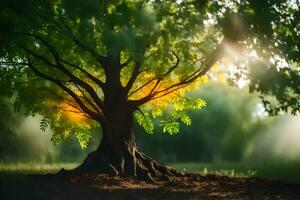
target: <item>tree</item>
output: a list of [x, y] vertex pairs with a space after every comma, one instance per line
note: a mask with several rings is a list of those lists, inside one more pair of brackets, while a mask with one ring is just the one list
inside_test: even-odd
[[[191, 126], [182, 126], [180, 129], [180, 134], [170, 136], [162, 133], [162, 131], [156, 129], [155, 135], [143, 134], [137, 134], [137, 141], [144, 152], [161, 161], [168, 163], [173, 162], [192, 162], [235, 161], [242, 161], [246, 151], [251, 143], [252, 139], [265, 130], [267, 125], [266, 120], [256, 118], [252, 115], [257, 110], [258, 100], [257, 96], [249, 93], [247, 90], [229, 86], [224, 83], [218, 83], [211, 81], [190, 92], [186, 95], [198, 97], [196, 96], [200, 96], [208, 103], [205, 109], [189, 111], [188, 114], [192, 122]], [[144, 131], [137, 126], [137, 133]]]
[[[101, 143], [96, 151], [91, 153], [75, 171], [80, 172], [108, 172], [116, 174], [135, 175], [149, 178], [165, 174], [176, 175], [176, 171], [161, 165], [146, 155], [136, 146], [133, 122], [135, 118], [149, 133], [153, 132], [152, 118], [167, 115], [161, 122], [164, 131], [173, 134], [179, 131], [178, 119], [187, 124], [192, 123], [184, 111], [202, 108], [206, 103], [200, 99], [192, 99], [185, 96], [185, 92], [207, 80], [206, 74], [216, 62], [220, 61], [225, 54], [229, 55], [226, 50], [228, 46], [237, 49], [268, 49], [267, 53], [263, 50], [260, 58], [269, 58], [278, 54], [288, 62], [298, 62], [297, 51], [283, 48], [290, 44], [286, 44], [284, 34], [288, 34], [291, 43], [299, 44], [295, 36], [299, 34], [298, 5], [289, 1], [274, 1], [260, 2], [256, 0], [227, 2], [209, 1], [148, 1], [144, 0], [132, 1], [79, 0], [75, 1], [68, 0], [40, 1], [28, 0], [20, 2], [15, 0], [2, 0], [0, 13], [1, 51], [1, 95], [16, 96], [16, 105], [27, 109], [27, 114], [39, 113], [46, 117], [41, 121], [41, 129], [45, 130], [49, 124], [56, 133], [53, 138], [54, 143], [74, 133], [84, 147], [89, 139], [88, 129], [94, 126], [101, 125], [103, 132]], [[253, 90], [262, 90], [260, 79], [253, 79]], [[279, 70], [278, 73], [294, 80], [296, 71], [292, 76]], [[275, 39], [279, 41], [276, 49], [271, 41]], [[282, 26], [275, 23], [282, 20], [287, 23]], [[284, 86], [291, 86], [288, 81]], [[292, 72], [289, 67], [288, 72]]]

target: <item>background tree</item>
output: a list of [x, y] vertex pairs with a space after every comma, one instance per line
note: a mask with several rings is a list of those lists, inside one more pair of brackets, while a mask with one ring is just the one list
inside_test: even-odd
[[[138, 143], [145, 152], [158, 160], [166, 163], [195, 162], [199, 163], [216, 162], [238, 162], [243, 160], [248, 149], [252, 144], [255, 137], [266, 131], [268, 124], [268, 120], [256, 117], [254, 113], [258, 113], [257, 107], [260, 100], [253, 94], [249, 94], [246, 88], [242, 89], [228, 86], [228, 85], [211, 81], [186, 94], [189, 96], [200, 96], [208, 103], [205, 109], [189, 111], [188, 114], [190, 116], [192, 123], [190, 126], [182, 126], [180, 130], [181, 134], [171, 135], [165, 134], [160, 130], [156, 130], [155, 135], [145, 134], [137, 134], [137, 139]], [[144, 133], [141, 128], [137, 128], [137, 133]], [[159, 126], [159, 123], [154, 124]]]
[[[1, 95], [9, 96], [16, 95], [15, 106], [27, 108], [27, 114], [41, 113], [45, 117], [40, 124], [43, 131], [50, 125], [56, 133], [52, 141], [56, 142], [72, 134], [76, 135], [84, 147], [89, 139], [88, 129], [101, 124], [103, 132], [101, 143], [96, 151], [91, 153], [75, 171], [111, 172], [115, 174], [131, 174], [149, 178], [163, 174], [177, 174], [174, 170], [162, 166], [141, 152], [136, 146], [133, 122], [134, 115], [138, 123], [151, 133], [154, 128], [152, 118], [161, 117], [165, 109], [169, 118], [160, 120], [164, 131], [173, 134], [179, 131], [179, 120], [186, 124], [192, 123], [185, 111], [202, 108], [206, 103], [200, 99], [193, 99], [185, 96], [185, 92], [207, 80], [206, 72], [226, 54], [231, 55], [226, 51], [228, 46], [235, 49], [254, 49], [254, 44], [258, 51], [263, 47], [261, 58], [267, 63], [277, 55], [289, 65], [284, 71], [275, 67], [275, 72], [285, 77], [283, 88], [295, 88], [294, 83], [288, 80], [298, 78], [297, 72], [288, 64], [298, 62], [293, 55], [296, 51], [285, 49], [284, 34], [291, 34], [291, 41], [300, 32], [297, 17], [299, 10], [297, 4], [290, 1], [260, 3], [256, 1], [234, 1], [223, 3], [216, 1], [95, 1], [38, 1], [28, 0], [20, 2], [3, 0], [1, 4], [0, 20], [1, 44]], [[251, 88], [262, 92], [273, 91], [277, 99], [281, 98], [272, 87], [263, 88], [262, 76], [253, 75]], [[235, 77], [243, 75], [245, 70], [239, 70]], [[282, 27], [275, 24], [280, 21], [287, 23]], [[294, 103], [289, 103], [287, 107], [295, 108]], [[300, 91], [292, 90], [293, 94], [298, 95]], [[274, 39], [279, 43], [272, 43]]]

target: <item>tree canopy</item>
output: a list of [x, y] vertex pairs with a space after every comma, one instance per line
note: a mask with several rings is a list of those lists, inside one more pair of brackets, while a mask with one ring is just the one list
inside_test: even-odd
[[[186, 92], [209, 80], [208, 72], [216, 63], [221, 62], [226, 56], [237, 67], [230, 77], [231, 83], [236, 83], [242, 76], [250, 80], [249, 86], [250, 90], [260, 92], [267, 111], [274, 115], [283, 110], [298, 113], [300, 109], [299, 44], [300, 27], [299, 12], [299, 2], [291, 0], [272, 0], [266, 1], [254, 0], [210, 1], [204, 0], [200, 1], [120, 0], [109, 1], [101, 0], [64, 0], [42, 1], [28, 0], [21, 1], [13, 0], [2, 0], [0, 14], [0, 82], [1, 96], [14, 97], [16, 109], [24, 108], [28, 115], [39, 113], [46, 117], [41, 122], [42, 131], [50, 125], [56, 131], [52, 141], [59, 141], [74, 132], [84, 147], [89, 139], [88, 129], [105, 120], [105, 116], [117, 109], [123, 109], [117, 105], [125, 102], [128, 109], [133, 112], [138, 123], [143, 126], [148, 133], [152, 133], [154, 127], [152, 119], [159, 116], [164, 131], [173, 134], [179, 131], [179, 120], [186, 124], [192, 123], [185, 111], [202, 108], [205, 104], [204, 100], [187, 97]], [[246, 54], [256, 54], [255, 58], [250, 60], [233, 53], [242, 51]]]

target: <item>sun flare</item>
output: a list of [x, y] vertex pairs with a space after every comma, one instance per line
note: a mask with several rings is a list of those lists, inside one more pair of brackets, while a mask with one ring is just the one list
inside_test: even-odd
[[[259, 57], [257, 53], [254, 49], [246, 49], [242, 50], [239, 46], [228, 43], [228, 44], [225, 45], [224, 50], [224, 54], [225, 52], [223, 59], [214, 65], [212, 72], [210, 72], [213, 79], [224, 83], [224, 79], [234, 79], [236, 85], [240, 88], [242, 88], [247, 87], [249, 83], [249, 79], [247, 74], [245, 73], [247, 70], [249, 62], [253, 60], [259, 59]], [[222, 75], [221, 77], [222, 79], [219, 78], [220, 74]]]

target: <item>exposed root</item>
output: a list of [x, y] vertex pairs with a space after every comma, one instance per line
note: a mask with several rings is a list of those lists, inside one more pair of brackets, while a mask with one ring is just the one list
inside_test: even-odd
[[143, 153], [139, 151], [139, 153], [137, 150], [136, 155], [137, 157], [142, 160], [144, 164], [149, 170], [153, 176], [157, 177], [158, 175], [163, 176], [167, 175], [170, 176], [180, 176], [184, 175], [180, 172], [178, 172], [173, 168], [166, 166], [161, 165], [153, 159]]
[[82, 164], [78, 167], [72, 170], [67, 170], [62, 169], [58, 174], [67, 175], [73, 174], [92, 173], [105, 173], [114, 175], [118, 176], [133, 176], [140, 180], [156, 183], [158, 179], [161, 180], [168, 181], [170, 176], [182, 176], [183, 174], [177, 171], [173, 168], [161, 165], [153, 159], [143, 153], [135, 148], [129, 148], [126, 144], [126, 150], [118, 158], [117, 160], [115, 155], [106, 155], [102, 153], [98, 152], [94, 152], [90, 153]]
[[141, 152], [137, 151], [136, 150], [136, 154], [135, 154], [137, 158], [141, 161], [145, 169], [147, 169], [148, 174], [149, 173], [151, 173], [152, 176], [156, 177], [158, 176], [158, 172], [155, 167], [154, 164], [155, 161], [151, 159], [145, 157]]
[[138, 162], [136, 163], [137, 167], [137, 178], [144, 181], [156, 183], [156, 182], [151, 175], [149, 171], [150, 170], [146, 168], [142, 163]]

